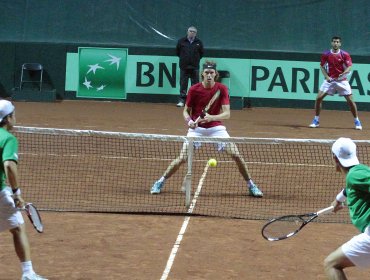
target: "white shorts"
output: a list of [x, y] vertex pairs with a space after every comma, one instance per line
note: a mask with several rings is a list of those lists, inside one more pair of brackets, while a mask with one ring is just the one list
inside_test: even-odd
[[[187, 135], [187, 137], [207, 137], [226, 138], [230, 138], [225, 126], [221, 126], [210, 127], [212, 128], [207, 128], [197, 127], [194, 129], [189, 128]], [[223, 151], [226, 145], [225, 143], [217, 143], [217, 147], [218, 151]], [[201, 143], [199, 142], [194, 142], [194, 146], [195, 148], [199, 148], [201, 147]]]
[[359, 267], [365, 268], [370, 266], [370, 226], [366, 228], [365, 232], [355, 236], [350, 240], [344, 244], [343, 244], [341, 248], [346, 257], [354, 264]]
[[325, 79], [320, 88], [320, 92], [321, 91], [328, 94], [329, 95], [333, 95], [336, 93], [337, 93], [341, 96], [351, 95], [352, 93], [350, 85], [348, 81], [347, 80], [339, 81], [333, 81], [329, 83]]
[[187, 137], [211, 137], [228, 138], [230, 137], [226, 130], [226, 128], [227, 127], [219, 125], [221, 126], [210, 127], [212, 128], [207, 128], [197, 127], [194, 129], [189, 128], [187, 135]]
[[22, 215], [19, 210], [15, 207], [14, 201], [12, 197], [12, 191], [10, 187], [7, 187], [1, 191], [0, 192], [0, 232], [3, 231], [12, 229], [17, 227], [24, 223], [24, 220]]

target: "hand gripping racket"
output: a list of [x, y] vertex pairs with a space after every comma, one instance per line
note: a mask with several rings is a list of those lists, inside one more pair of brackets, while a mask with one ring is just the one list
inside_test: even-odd
[[262, 235], [266, 240], [271, 241], [278, 241], [286, 239], [295, 235], [305, 226], [309, 223], [316, 219], [320, 215], [332, 212], [335, 206], [331, 206], [320, 210], [314, 213], [310, 213], [299, 215], [289, 215], [271, 219], [270, 221], [263, 226], [262, 231]]
[[208, 113], [209, 110], [213, 104], [217, 99], [220, 95], [220, 90], [216, 90], [218, 91], [214, 94], [209, 102], [203, 110], [201, 114], [195, 121], [195, 125], [197, 125], [201, 120], [202, 119], [205, 117], [206, 113]]
[[42, 233], [43, 231], [43, 226], [42, 222], [41, 217], [36, 207], [31, 203], [27, 203], [23, 208], [20, 208], [20, 210], [24, 210], [29, 219], [36, 230], [37, 232]]

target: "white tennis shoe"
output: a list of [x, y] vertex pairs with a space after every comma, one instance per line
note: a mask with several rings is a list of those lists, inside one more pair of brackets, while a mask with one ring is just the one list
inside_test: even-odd
[[36, 274], [37, 273], [34, 273], [30, 274], [22, 275], [22, 279], [20, 280], [49, 280], [41, 276]]
[[355, 120], [354, 124], [355, 122], [355, 129], [358, 130], [362, 130], [362, 125], [360, 121], [359, 120]]
[[309, 127], [314, 128], [320, 127], [319, 126], [319, 121], [315, 119], [314, 118], [312, 122], [309, 126]]
[[155, 182], [151, 189], [150, 193], [153, 194], [160, 194], [161, 190], [162, 189], [164, 185], [164, 181], [159, 181], [159, 180]]
[[255, 197], [263, 197], [263, 193], [262, 192], [258, 187], [258, 186], [254, 184], [250, 186], [249, 189], [249, 195]]
[[178, 107], [184, 107], [184, 102], [183, 101], [179, 101], [176, 105]]

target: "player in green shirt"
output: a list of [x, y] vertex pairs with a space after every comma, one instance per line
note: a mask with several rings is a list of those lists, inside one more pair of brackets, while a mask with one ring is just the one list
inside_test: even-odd
[[356, 153], [356, 145], [350, 138], [339, 138], [332, 146], [333, 157], [335, 162], [337, 171], [342, 172], [346, 178], [346, 186], [336, 197], [332, 204], [335, 212], [343, 208], [344, 201], [348, 205], [349, 213], [351, 220], [354, 225], [361, 233], [357, 235], [330, 254], [325, 260], [324, 264], [326, 273], [329, 279], [343, 280], [347, 278], [343, 270], [348, 267], [358, 266], [359, 267], [370, 267], [370, 167], [359, 163]]
[[24, 207], [25, 203], [21, 195], [18, 183], [18, 171], [17, 167], [18, 159], [18, 139], [10, 132], [16, 121], [14, 107], [12, 103], [6, 100], [0, 100], [0, 152], [2, 157], [0, 167], [0, 231], [9, 230], [13, 236], [15, 251], [21, 263], [22, 271], [22, 280], [47, 280], [36, 274], [33, 269], [31, 258], [30, 247], [23, 218], [18, 208]]

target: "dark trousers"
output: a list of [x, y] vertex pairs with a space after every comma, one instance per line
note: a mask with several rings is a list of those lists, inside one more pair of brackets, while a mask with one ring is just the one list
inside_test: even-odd
[[188, 69], [184, 70], [180, 69], [180, 101], [184, 102], [185, 104], [187, 93], [188, 85], [188, 81], [190, 78], [191, 82], [191, 85], [193, 85], [199, 82], [199, 70], [197, 69]]

